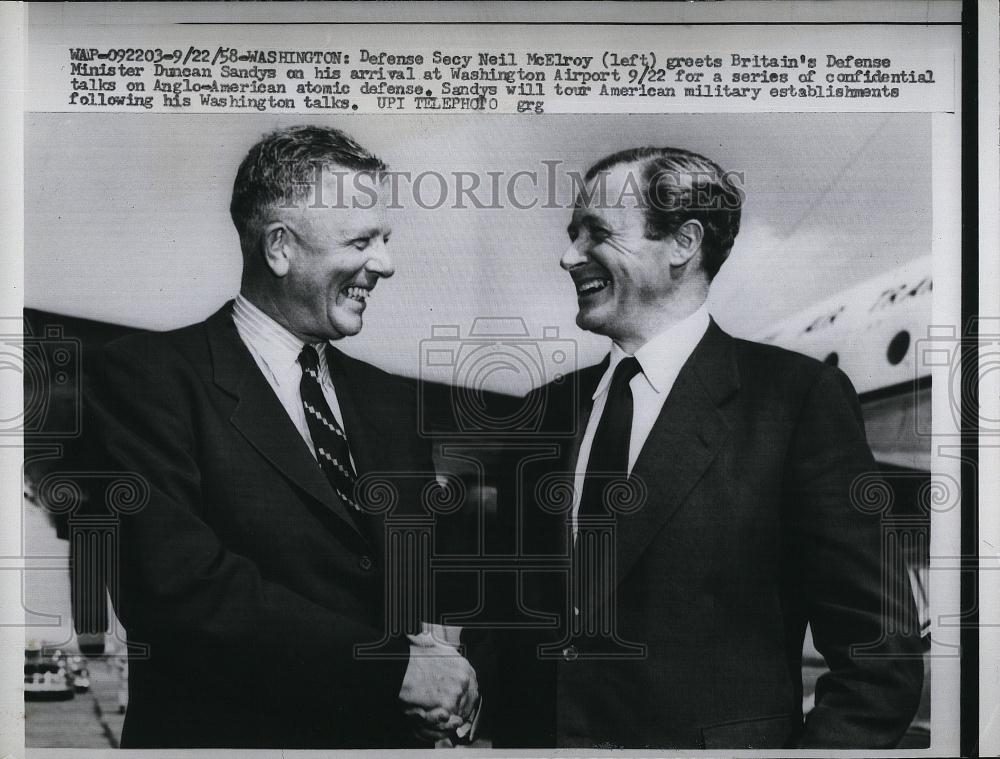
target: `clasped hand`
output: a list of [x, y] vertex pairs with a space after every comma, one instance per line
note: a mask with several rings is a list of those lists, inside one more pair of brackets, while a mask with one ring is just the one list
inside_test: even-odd
[[408, 636], [411, 642], [409, 664], [405, 674], [399, 696], [406, 715], [413, 723], [415, 734], [424, 741], [435, 742], [456, 734], [461, 738], [468, 734], [479, 699], [478, 683], [475, 671], [470, 663], [454, 648], [425, 633], [419, 636]]

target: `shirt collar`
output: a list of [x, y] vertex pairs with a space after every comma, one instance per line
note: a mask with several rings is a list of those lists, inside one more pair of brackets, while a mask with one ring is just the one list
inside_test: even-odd
[[[251, 302], [241, 292], [234, 301], [233, 318], [238, 330], [252, 345], [273, 375], [276, 382], [280, 385], [284, 380], [290, 379], [298, 383], [301, 371], [297, 361], [305, 343]], [[327, 374], [324, 342], [315, 345], [319, 354], [319, 368], [321, 377]]]
[[[710, 323], [710, 315], [704, 303], [693, 313], [655, 336], [638, 349], [634, 354], [642, 370], [642, 375], [657, 394], [669, 391], [680, 370], [686, 362], [705, 333]], [[593, 395], [594, 401], [606, 391], [617, 366], [628, 354], [616, 343], [612, 343], [609, 365]]]

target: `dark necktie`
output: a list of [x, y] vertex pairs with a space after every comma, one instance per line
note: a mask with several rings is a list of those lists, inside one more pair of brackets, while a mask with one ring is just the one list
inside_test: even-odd
[[[571, 632], [574, 638], [589, 637], [588, 647], [598, 651], [602, 645], [615, 642], [614, 597], [616, 557], [615, 519], [604, 500], [610, 484], [626, 480], [634, 403], [629, 382], [641, 369], [635, 357], [626, 357], [616, 368], [609, 386], [605, 406], [595, 434], [587, 465], [577, 517], [578, 531], [573, 540], [572, 557], [573, 576], [571, 594], [573, 609]], [[609, 601], [604, 614], [595, 613], [605, 599]]]
[[336, 493], [352, 515], [362, 534], [367, 535], [364, 516], [354, 498], [354, 491], [357, 477], [352, 464], [346, 435], [329, 406], [323, 393], [319, 371], [318, 353], [314, 346], [305, 344], [297, 360], [303, 369], [300, 384], [300, 393], [310, 433], [319, 465]]
[[609, 388], [605, 406], [595, 434], [588, 461], [578, 513], [579, 516], [608, 516], [608, 511], [602, 500], [603, 491], [611, 479], [625, 479], [628, 475], [628, 464], [633, 412], [633, 399], [629, 381], [642, 370], [636, 357], [630, 356], [621, 360], [614, 372]]

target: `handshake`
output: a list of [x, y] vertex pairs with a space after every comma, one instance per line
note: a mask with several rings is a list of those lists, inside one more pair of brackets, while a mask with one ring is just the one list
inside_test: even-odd
[[457, 633], [452, 633], [453, 628], [442, 628], [435, 625], [432, 630], [408, 636], [411, 644], [409, 663], [402, 684], [399, 696], [406, 716], [413, 724], [414, 734], [420, 739], [435, 743], [448, 740], [453, 744], [470, 738], [477, 718], [480, 699], [476, 673], [469, 661], [457, 651]]

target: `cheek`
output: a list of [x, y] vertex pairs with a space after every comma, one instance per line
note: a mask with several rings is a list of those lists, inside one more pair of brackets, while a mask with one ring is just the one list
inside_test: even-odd
[[318, 267], [313, 273], [312, 288], [317, 297], [321, 297], [334, 298], [345, 284], [345, 280], [348, 278], [346, 273], [340, 266], [332, 265], [328, 265], [323, 267]]
[[339, 253], [335, 260], [330, 263], [325, 272], [325, 280], [333, 287], [342, 286], [352, 279], [364, 268], [369, 256], [362, 251], [353, 250]]

